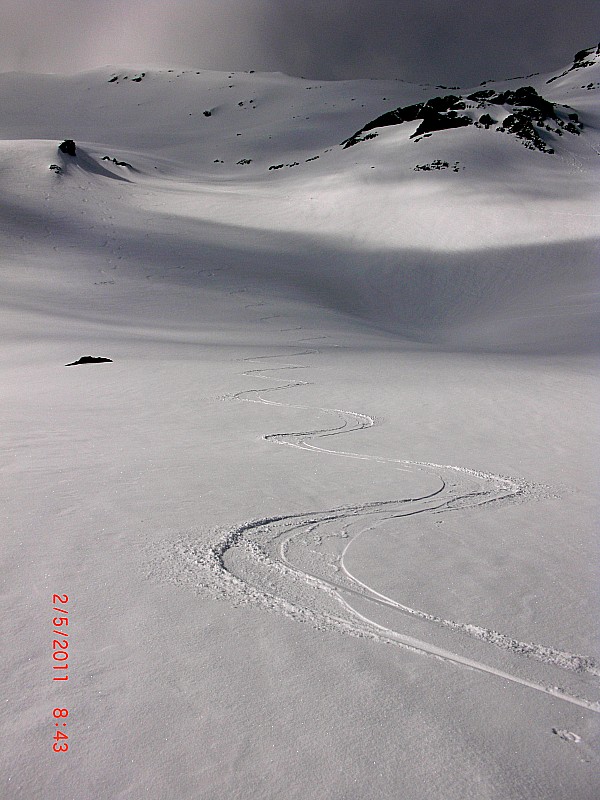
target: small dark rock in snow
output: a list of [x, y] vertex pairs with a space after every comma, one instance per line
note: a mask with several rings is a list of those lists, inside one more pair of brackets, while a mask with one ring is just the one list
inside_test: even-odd
[[75, 157], [76, 155], [76, 146], [74, 140], [65, 140], [60, 144], [59, 144], [58, 148], [61, 152], [69, 155]]
[[56, 172], [57, 174], [61, 174], [62, 173], [62, 169], [59, 165], [53, 164], [52, 163], [49, 167], [50, 170]]
[[482, 115], [479, 119], [479, 124], [485, 127], [486, 131], [490, 126], [497, 124], [497, 121], [493, 119], [488, 113]]
[[108, 362], [112, 363], [112, 359], [107, 358], [103, 357], [94, 357], [89, 355], [87, 356], [83, 356], [78, 360], [65, 365], [66, 366], [70, 366], [86, 364], [95, 363]]

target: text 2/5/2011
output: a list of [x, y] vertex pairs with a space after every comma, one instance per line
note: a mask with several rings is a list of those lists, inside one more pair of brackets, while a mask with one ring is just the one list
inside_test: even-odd
[[[52, 640], [53, 677], [53, 681], [69, 681], [69, 648], [70, 644], [68, 627], [69, 623], [69, 609], [65, 608], [69, 602], [69, 596], [65, 594], [52, 594], [52, 611], [59, 615], [52, 618], [53, 635], [57, 637]], [[69, 715], [69, 709], [62, 707], [55, 707], [52, 712], [55, 729], [52, 748], [55, 753], [69, 752], [69, 736], [67, 730], [67, 719]]]
[[52, 621], [54, 630], [52, 631], [58, 638], [53, 639], [52, 644], [53, 669], [63, 674], [55, 673], [53, 679], [55, 681], [67, 681], [69, 678], [68, 672], [69, 666], [68, 662], [69, 658], [69, 634], [66, 630], [69, 624], [68, 610], [58, 606], [58, 604], [65, 605], [69, 603], [69, 598], [67, 594], [53, 594], [53, 611], [65, 616], [55, 616]]

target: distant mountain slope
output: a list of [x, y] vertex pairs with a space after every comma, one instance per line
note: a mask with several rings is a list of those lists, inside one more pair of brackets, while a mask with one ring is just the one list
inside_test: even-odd
[[[578, 52], [574, 57], [573, 64], [567, 69], [559, 75], [549, 78], [546, 82], [549, 84], [567, 75], [571, 72], [578, 72], [589, 67], [597, 66], [600, 59], [600, 43], [595, 47], [588, 48]], [[591, 88], [591, 83], [581, 88]]]
[[[98, 231], [110, 210], [122, 244], [132, 254], [128, 269], [143, 263], [177, 281], [190, 273], [194, 253], [210, 259], [209, 268], [320, 302], [415, 339], [469, 349], [563, 350], [596, 349], [598, 341], [597, 244], [600, 135], [600, 60], [597, 47], [579, 52], [571, 65], [550, 75], [533, 75], [459, 90], [390, 81], [319, 82], [273, 74], [142, 68], [108, 68], [72, 76], [0, 74], [0, 217], [11, 236], [21, 236], [42, 259], [44, 241], [23, 228], [26, 219], [38, 219], [40, 230], [61, 225], [64, 236], [94, 264], [105, 257]], [[76, 157], [60, 153], [56, 146], [66, 138], [77, 142]], [[150, 236], [154, 244], [148, 251], [141, 243]]]

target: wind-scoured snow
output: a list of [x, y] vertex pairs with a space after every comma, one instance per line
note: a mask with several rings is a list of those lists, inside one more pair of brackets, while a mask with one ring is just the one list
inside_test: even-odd
[[[383, 81], [322, 82], [272, 74], [113, 66], [76, 75], [0, 74], [0, 192], [3, 580], [6, 638], [3, 797], [148, 798], [532, 798], [596, 796], [600, 706], [597, 571], [598, 470], [594, 439], [598, 426], [600, 68], [597, 48], [587, 48], [555, 73], [452, 88]], [[69, 681], [53, 682], [52, 593], [69, 594]], [[53, 753], [54, 707], [68, 708], [68, 753]]]

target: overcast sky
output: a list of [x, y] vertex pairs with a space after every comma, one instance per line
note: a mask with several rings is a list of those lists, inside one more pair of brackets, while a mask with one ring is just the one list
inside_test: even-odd
[[128, 64], [133, 66], [168, 65], [225, 70], [281, 71], [293, 75], [325, 79], [389, 77], [434, 83], [471, 84], [490, 78], [510, 77], [537, 71], [552, 71], [571, 61], [575, 51], [597, 44], [600, 34], [600, 0], [346, 0], [0, 0], [0, 71], [69, 72], [108, 65]]

